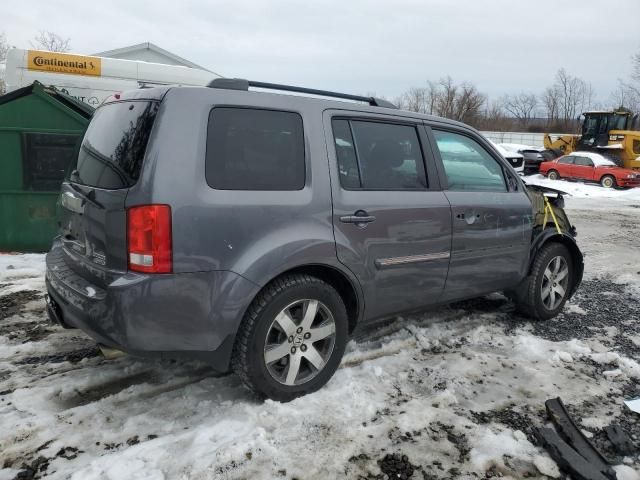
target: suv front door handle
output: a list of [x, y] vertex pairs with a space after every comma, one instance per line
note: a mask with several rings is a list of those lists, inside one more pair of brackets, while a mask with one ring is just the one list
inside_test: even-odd
[[354, 215], [341, 216], [339, 220], [343, 223], [348, 223], [355, 224], [359, 227], [364, 228], [367, 224], [372, 222], [376, 220], [376, 217], [368, 214], [365, 210], [357, 210]]
[[479, 213], [473, 212], [461, 212], [457, 214], [456, 213], [456, 218], [459, 220], [467, 221], [465, 222], [470, 225], [475, 223], [475, 222], [480, 220], [481, 216]]

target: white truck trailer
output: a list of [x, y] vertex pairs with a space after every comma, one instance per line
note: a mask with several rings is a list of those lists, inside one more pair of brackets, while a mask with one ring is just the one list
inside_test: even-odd
[[47, 86], [52, 86], [92, 106], [96, 107], [113, 94], [127, 90], [170, 84], [192, 86], [202, 86], [221, 76], [208, 71], [188, 67], [74, 54], [34, 50], [13, 49], [8, 52], [5, 73], [8, 92], [31, 84], [36, 80]]

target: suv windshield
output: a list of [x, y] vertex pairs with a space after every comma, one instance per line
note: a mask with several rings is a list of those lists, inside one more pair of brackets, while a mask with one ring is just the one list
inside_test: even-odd
[[128, 188], [135, 184], [139, 176], [146, 147], [159, 105], [157, 102], [143, 101], [131, 101], [108, 104], [97, 109], [86, 132], [78, 155], [77, 164], [71, 175], [70, 180], [85, 185], [108, 189]]

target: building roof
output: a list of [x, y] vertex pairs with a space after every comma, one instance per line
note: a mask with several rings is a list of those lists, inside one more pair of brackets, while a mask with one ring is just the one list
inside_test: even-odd
[[51, 97], [77, 113], [86, 118], [91, 118], [95, 109], [89, 105], [70, 96], [53, 87], [46, 87], [36, 80], [33, 84], [12, 91], [4, 95], [0, 96], [0, 105], [7, 103], [34, 93], [40, 95], [47, 95]]
[[137, 44], [116, 49], [95, 53], [94, 56], [105, 57], [119, 57], [123, 55], [142, 51], [149, 50], [161, 56], [163, 56], [180, 65], [192, 68], [196, 68], [201, 70], [211, 71], [184, 58], [170, 52], [150, 42], [145, 42], [143, 43]]

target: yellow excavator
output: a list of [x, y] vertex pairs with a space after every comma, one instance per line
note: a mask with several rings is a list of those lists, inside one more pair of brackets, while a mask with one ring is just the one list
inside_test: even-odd
[[544, 148], [568, 154], [574, 151], [590, 151], [599, 153], [609, 158], [620, 166], [631, 169], [640, 170], [640, 115], [624, 110], [617, 111], [592, 111], [583, 113], [584, 118], [580, 135], [562, 135], [553, 137], [549, 134], [544, 135]]

